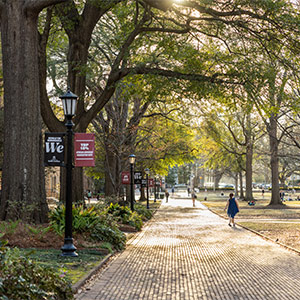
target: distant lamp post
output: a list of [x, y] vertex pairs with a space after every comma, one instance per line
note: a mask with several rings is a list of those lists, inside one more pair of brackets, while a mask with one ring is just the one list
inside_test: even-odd
[[72, 161], [73, 143], [73, 133], [72, 129], [73, 125], [72, 118], [75, 114], [77, 105], [78, 96], [72, 93], [68, 87], [68, 91], [63, 95], [59, 97], [62, 101], [64, 112], [67, 121], [65, 125], [67, 129], [67, 151], [66, 174], [66, 192], [65, 215], [65, 233], [64, 244], [61, 249], [62, 251], [62, 256], [77, 257], [76, 248], [73, 243], [72, 232], [72, 171], [73, 165]]
[[157, 198], [156, 199], [157, 193], [157, 179], [155, 175], [154, 180], [154, 202], [156, 202]]
[[131, 210], [134, 211], [134, 165], [136, 157], [134, 154], [132, 154], [129, 156], [130, 172], [130, 196]]
[[149, 209], [149, 181], [148, 177], [149, 178], [150, 171], [147, 167], [145, 170], [146, 175], [146, 179], [147, 195], [147, 209]]

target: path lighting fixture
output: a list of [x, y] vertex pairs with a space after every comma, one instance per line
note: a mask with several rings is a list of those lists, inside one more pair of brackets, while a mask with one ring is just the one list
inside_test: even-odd
[[65, 233], [64, 244], [61, 249], [62, 251], [62, 256], [77, 257], [76, 248], [73, 243], [72, 232], [72, 172], [73, 164], [72, 160], [73, 146], [73, 131], [72, 129], [73, 125], [72, 118], [75, 114], [77, 105], [78, 96], [72, 93], [68, 87], [68, 92], [59, 97], [62, 101], [65, 116], [67, 121], [65, 125], [67, 129], [67, 151], [66, 174], [66, 192], [65, 215]]
[[134, 179], [134, 165], [136, 157], [134, 154], [132, 154], [129, 156], [130, 172], [130, 196], [131, 210], [134, 211]]
[[150, 171], [147, 167], [145, 170], [146, 175], [146, 179], [147, 195], [147, 209], [149, 209], [149, 177]]

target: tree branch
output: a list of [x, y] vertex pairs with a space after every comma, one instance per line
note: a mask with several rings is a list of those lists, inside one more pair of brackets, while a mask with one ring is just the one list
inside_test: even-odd
[[25, 10], [31, 11], [37, 13], [38, 13], [43, 9], [49, 6], [65, 2], [69, 1], [67, 0], [30, 0], [26, 0], [24, 7]]
[[131, 68], [125, 68], [115, 75], [120, 76], [119, 80], [120, 79], [128, 75], [129, 74], [149, 74], [175, 78], [180, 79], [193, 81], [204, 82], [217, 83], [238, 84], [242, 84], [242, 82], [235, 81], [231, 81], [219, 78], [219, 77], [223, 76], [224, 77], [229, 76], [227, 77], [232, 77], [232, 75], [223, 74], [219, 73], [216, 73], [211, 76], [209, 76], [198, 74], [192, 74], [182, 73], [178, 71], [175, 71], [157, 68], [151, 68], [143, 66], [137, 66], [139, 67]]

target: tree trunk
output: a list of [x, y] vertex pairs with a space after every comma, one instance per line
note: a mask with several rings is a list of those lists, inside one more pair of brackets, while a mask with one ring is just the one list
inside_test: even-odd
[[240, 199], [243, 200], [244, 200], [244, 196], [243, 185], [243, 178], [242, 171], [239, 172], [240, 186]]
[[252, 172], [253, 152], [253, 145], [251, 142], [247, 144], [246, 149], [246, 190], [246, 199], [244, 200], [251, 201], [253, 200], [252, 183]]
[[4, 88], [5, 92], [4, 99], [4, 158], [2, 184], [2, 195], [0, 207], [0, 220], [20, 219], [37, 223], [47, 222], [48, 210], [45, 193], [44, 178], [43, 151], [41, 128], [40, 103], [40, 91], [39, 87], [37, 19], [38, 15], [24, 9], [24, 1], [9, 1], [2, 7], [1, 16], [1, 31], [3, 62]]
[[235, 178], [234, 176], [235, 184], [235, 188], [236, 186], [235, 191], [235, 197], [237, 197], [239, 192], [238, 183], [239, 176], [238, 175], [240, 174], [236, 174]]
[[116, 179], [115, 175], [116, 165], [116, 158], [114, 154], [109, 148], [110, 147], [106, 147], [106, 151], [105, 170], [105, 195], [108, 196], [116, 195], [116, 185], [115, 187]]
[[140, 190], [141, 193], [140, 198], [139, 200], [142, 201], [146, 201], [146, 198], [147, 200], [145, 193], [146, 195], [146, 188], [145, 187], [141, 187]]
[[279, 174], [278, 167], [279, 163], [278, 154], [278, 148], [279, 142], [277, 138], [277, 121], [275, 116], [271, 115], [269, 119], [269, 124], [268, 129], [270, 145], [270, 151], [271, 159], [270, 157], [271, 168], [272, 190], [270, 205], [276, 205], [281, 204], [280, 198], [279, 195]]
[[218, 188], [219, 184], [220, 181], [223, 175], [223, 173], [219, 171], [215, 170], [214, 171], [214, 187], [217, 188]]

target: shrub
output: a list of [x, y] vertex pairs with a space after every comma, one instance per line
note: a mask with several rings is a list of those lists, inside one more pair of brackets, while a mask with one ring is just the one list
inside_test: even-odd
[[141, 215], [142, 219], [145, 221], [151, 219], [153, 215], [153, 212], [145, 207], [144, 205], [138, 203], [137, 202], [134, 206], [135, 211], [140, 215]]
[[119, 217], [121, 221], [127, 223], [132, 212], [127, 206], [120, 206], [118, 203], [114, 204], [111, 203], [107, 210], [108, 213], [111, 214], [116, 217]]
[[132, 226], [138, 230], [141, 230], [143, 224], [142, 219], [142, 217], [136, 212], [132, 212], [129, 208], [125, 206], [121, 206], [118, 204], [112, 204], [108, 207], [107, 212], [108, 214], [112, 214], [114, 217], [118, 218], [120, 223], [125, 224], [127, 224]]
[[[83, 209], [82, 207], [77, 207], [73, 206], [72, 211], [73, 218], [72, 222], [73, 232], [76, 233], [88, 232], [95, 224], [99, 222], [99, 217], [96, 211], [94, 211], [94, 206], [87, 209]], [[52, 227], [58, 234], [62, 235], [65, 227], [65, 206], [60, 206], [53, 210], [50, 214], [50, 222]]]
[[134, 227], [138, 230], [142, 230], [141, 229], [143, 225], [142, 217], [136, 212], [133, 212], [130, 216], [126, 224], [128, 224]]
[[19, 250], [16, 248], [11, 249], [3, 247], [0, 250], [0, 299], [31, 300], [53, 300], [74, 299], [71, 287], [71, 283], [65, 278], [61, 277], [52, 269], [39, 266], [26, 257], [21, 255]]
[[91, 237], [93, 240], [104, 241], [111, 243], [117, 250], [121, 250], [124, 249], [126, 241], [126, 237], [124, 233], [122, 232], [117, 228], [113, 228], [109, 227], [106, 225], [99, 223], [92, 229], [91, 233]]
[[[116, 223], [114, 219], [111, 215], [96, 210], [93, 206], [87, 209], [83, 209], [82, 207], [76, 207], [74, 205], [72, 210], [73, 216], [73, 233], [88, 233], [93, 240], [108, 242], [112, 244], [112, 246], [118, 250], [123, 249], [126, 240], [126, 236], [119, 230]], [[57, 208], [50, 213], [50, 220], [52, 228], [59, 234], [63, 235], [65, 224], [65, 208], [62, 206]]]

